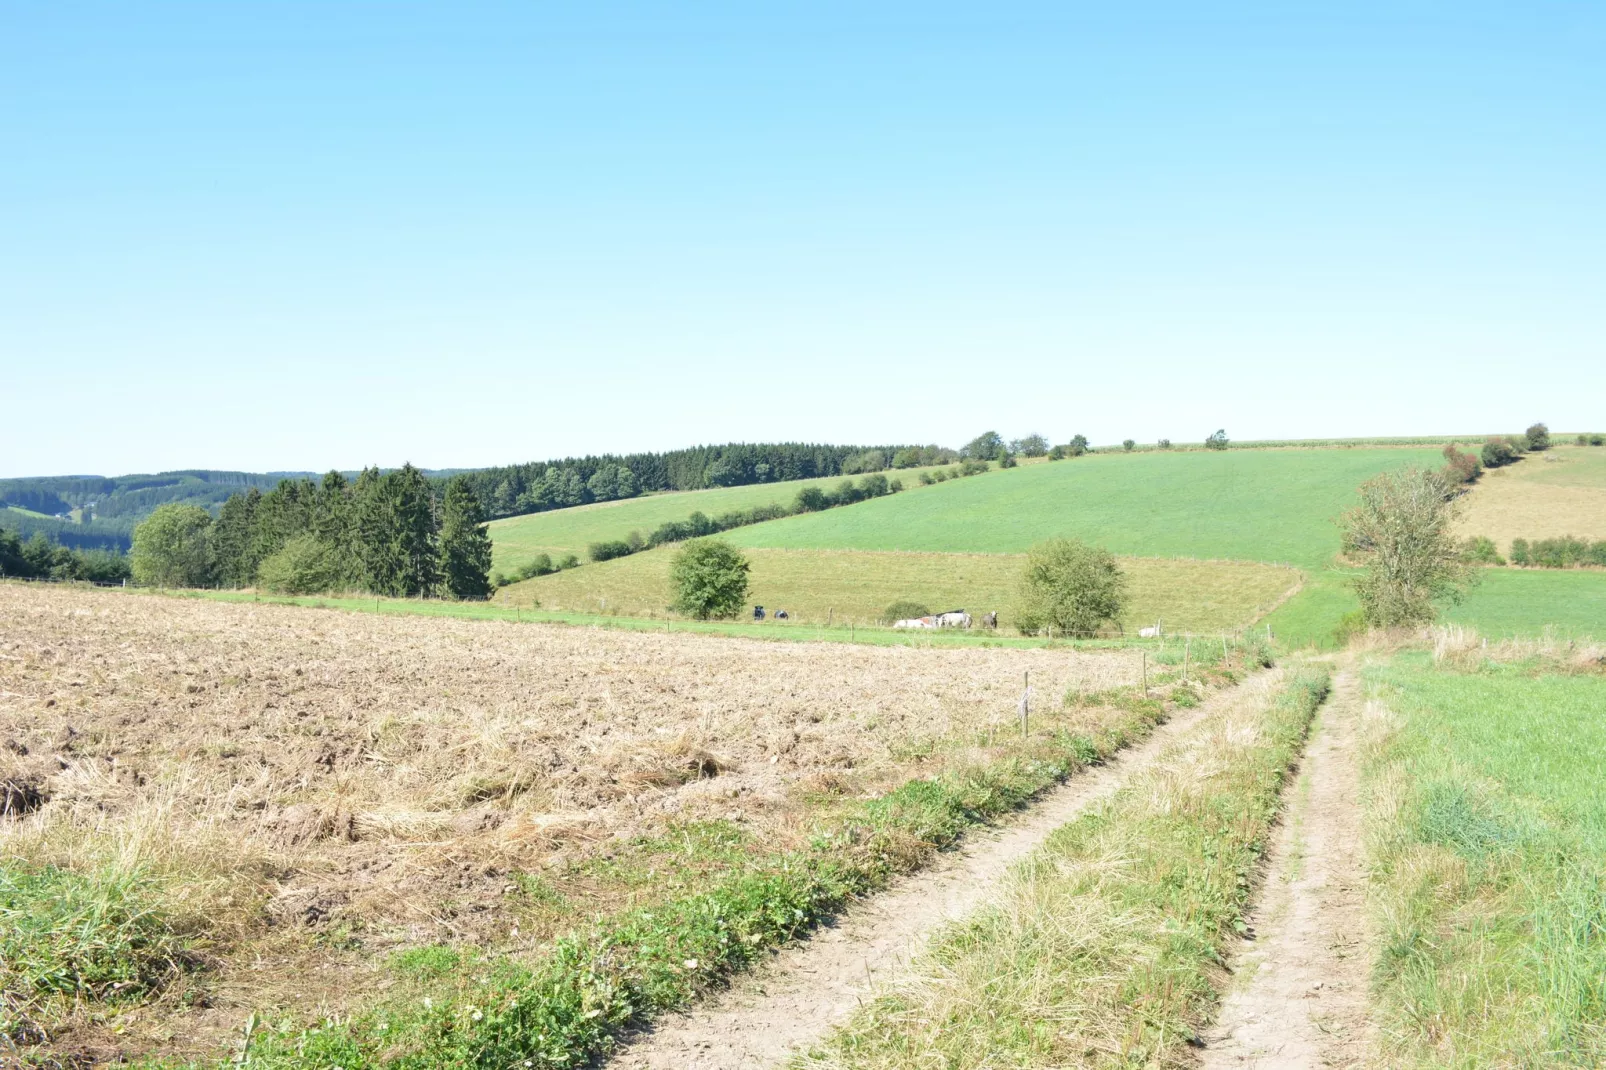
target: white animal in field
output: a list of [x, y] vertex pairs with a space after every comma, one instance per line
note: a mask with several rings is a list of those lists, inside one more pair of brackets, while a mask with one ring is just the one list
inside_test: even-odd
[[929, 629], [938, 627], [935, 617], [927, 617], [904, 619], [896, 621], [893, 626], [896, 629]]
[[1162, 635], [1161, 625], [1158, 621], [1154, 626], [1145, 627], [1140, 629], [1139, 634], [1140, 638], [1155, 638]]
[[971, 626], [971, 616], [963, 610], [956, 610], [946, 612], [936, 615], [936, 622], [938, 627], [957, 627], [967, 629]]

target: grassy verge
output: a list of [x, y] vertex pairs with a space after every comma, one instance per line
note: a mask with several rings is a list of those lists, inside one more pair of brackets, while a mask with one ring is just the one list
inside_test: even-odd
[[1606, 1066], [1606, 798], [1600, 790], [1599, 755], [1606, 752], [1606, 683], [1597, 649], [1587, 658], [1525, 657], [1507, 665], [1488, 660], [1475, 643], [1437, 661], [1427, 653], [1407, 652], [1368, 673], [1379, 700], [1369, 707], [1370, 736], [1365, 761], [1374, 910], [1380, 937], [1373, 987], [1387, 1064], [1393, 1066]]
[[800, 1061], [803, 1066], [870, 1068], [1192, 1065], [1189, 1044], [1216, 1004], [1219, 966], [1227, 942], [1244, 926], [1243, 913], [1285, 780], [1329, 683], [1325, 669], [1296, 670], [1283, 690], [1259, 709], [1224, 711], [1126, 785], [1111, 801], [1060, 830], [1013, 875], [992, 906], [950, 931], [931, 949], [919, 977], [868, 1004], [820, 1049]]
[[[1102, 704], [1121, 712], [1085, 736], [1042, 726], [988, 760], [956, 763], [938, 777], [910, 781], [879, 798], [843, 802], [820, 821], [802, 848], [749, 858], [732, 851], [729, 865], [688, 891], [672, 891], [562, 936], [536, 962], [446, 949], [405, 956], [392, 995], [368, 1011], [313, 1026], [283, 1020], [251, 1029], [247, 1044], [250, 1066], [296, 1068], [579, 1066], [607, 1050], [620, 1033], [686, 1003], [733, 972], [838, 913], [851, 899], [880, 889], [895, 875], [915, 869], [974, 825], [995, 819], [1059, 780], [1146, 734], [1175, 705], [1194, 704], [1198, 691], [1161, 669], [1153, 681], [1162, 697], [1146, 697], [1133, 688], [1067, 697], [1067, 702]], [[1236, 682], [1236, 669], [1192, 660], [1193, 680], [1220, 685]], [[1258, 664], [1265, 651], [1248, 647], [1231, 658]]]

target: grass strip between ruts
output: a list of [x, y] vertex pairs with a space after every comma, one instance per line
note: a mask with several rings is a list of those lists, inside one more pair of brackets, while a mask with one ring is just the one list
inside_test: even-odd
[[948, 1067], [1072, 1067], [1192, 1066], [1199, 1029], [1214, 1013], [1225, 950], [1246, 925], [1243, 916], [1280, 803], [1280, 795], [1330, 683], [1323, 668], [1299, 668], [1269, 702], [1217, 712], [1128, 781], [1109, 801], [1062, 828], [1014, 871], [985, 908], [941, 934], [909, 980], [870, 1002], [798, 1065], [816, 1070]]
[[[935, 779], [910, 781], [887, 795], [862, 802], [821, 832], [802, 850], [769, 856], [732, 872], [707, 890], [628, 911], [561, 938], [542, 960], [530, 966], [507, 958], [466, 958], [455, 973], [456, 986], [438, 995], [409, 994], [358, 1014], [310, 1027], [252, 1022], [233, 1060], [190, 1065], [246, 1065], [268, 1068], [482, 1068], [579, 1066], [611, 1049], [620, 1035], [690, 1001], [725, 978], [840, 912], [852, 899], [882, 888], [896, 875], [912, 871], [971, 828], [1017, 808], [1044, 789], [1148, 734], [1166, 716], [1167, 701], [1107, 691], [1125, 715], [1091, 737], [1063, 732], [1035, 734], [1008, 757], [961, 769]], [[1253, 666], [1264, 657], [1264, 650], [1252, 645], [1241, 651]], [[1218, 682], [1234, 684], [1238, 673], [1222, 670]]]

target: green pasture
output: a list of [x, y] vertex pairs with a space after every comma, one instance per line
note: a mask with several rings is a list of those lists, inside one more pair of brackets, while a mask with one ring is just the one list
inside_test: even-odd
[[994, 472], [836, 510], [787, 518], [730, 532], [730, 541], [749, 547], [1011, 553], [1055, 535], [1077, 537], [1123, 555], [1264, 561], [1315, 567], [1325, 564], [1339, 549], [1338, 515], [1350, 504], [1357, 486], [1381, 471], [1407, 465], [1438, 466], [1442, 461], [1436, 449], [1358, 448], [1354, 449], [1244, 450], [1103, 454]]
[[[664, 522], [684, 520], [698, 510], [713, 518], [725, 512], [776, 504], [792, 506], [800, 489], [812, 486], [833, 488], [845, 479], [859, 480], [863, 476], [845, 477], [841, 476], [692, 491], [659, 493], [636, 498], [555, 510], [492, 521], [488, 527], [493, 544], [493, 568], [510, 574], [542, 552], [556, 560], [566, 554], [574, 554], [583, 561], [591, 543], [625, 538], [634, 530], [645, 536]], [[909, 491], [927, 491], [919, 482], [921, 469], [885, 471], [888, 479], [901, 479]]]
[[[895, 601], [915, 600], [935, 612], [962, 607], [975, 614], [996, 610], [1006, 632], [1015, 616], [1016, 586], [1024, 560], [1022, 555], [950, 554], [759, 548], [747, 551], [752, 567], [749, 601], [773, 611], [785, 607], [795, 624], [852, 621], [860, 627], [875, 624], [885, 608]], [[1247, 626], [1300, 583], [1298, 570], [1258, 563], [1136, 558], [1121, 561], [1131, 586], [1131, 605], [1122, 623], [1128, 633], [1158, 620], [1171, 632], [1217, 633]], [[674, 548], [667, 547], [526, 581], [502, 590], [498, 603], [530, 605], [537, 600], [543, 609], [596, 614], [610, 612], [634, 616], [664, 616], [672, 599], [668, 574]]]
[[1369, 850], [1380, 946], [1373, 977], [1387, 1066], [1599, 1066], [1606, 1062], [1606, 797], [1600, 790], [1599, 756], [1606, 751], [1606, 679], [1597, 674], [1566, 675], [1540, 661], [1453, 670], [1437, 665], [1424, 653], [1407, 653], [1369, 672], [1370, 683], [1396, 719], [1397, 727], [1368, 757]]
[[[1553, 636], [1561, 638], [1606, 637], [1606, 572], [1583, 569], [1558, 570], [1491, 568], [1481, 570], [1462, 603], [1444, 607], [1442, 620], [1470, 627], [1491, 638]], [[1344, 615], [1360, 608], [1348, 584], [1356, 573], [1339, 568], [1309, 572], [1304, 588], [1265, 618], [1279, 642], [1289, 647], [1314, 646], [1325, 649], [1335, 648], [1334, 633]]]

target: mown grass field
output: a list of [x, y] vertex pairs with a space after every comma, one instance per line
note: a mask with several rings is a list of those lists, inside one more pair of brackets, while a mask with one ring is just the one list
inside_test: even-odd
[[1443, 462], [1436, 450], [1412, 448], [1358, 448], [1354, 449], [1252, 450], [1104, 454], [995, 472], [837, 510], [788, 518], [728, 533], [729, 540], [741, 546], [798, 549], [910, 550], [967, 553], [1020, 553], [1045, 537], [1077, 537], [1123, 555], [1280, 562], [1312, 568], [1326, 563], [1339, 549], [1339, 531], [1333, 520], [1351, 503], [1357, 485], [1381, 471], [1408, 465], [1437, 466]]
[[[601, 503], [496, 520], [488, 526], [493, 544], [493, 569], [511, 573], [542, 552], [556, 559], [571, 553], [584, 560], [590, 543], [627, 537], [634, 530], [645, 536], [662, 523], [683, 520], [698, 510], [712, 517], [724, 512], [777, 504], [792, 506], [800, 489], [812, 486], [833, 488], [845, 478], [861, 479], [857, 476], [802, 480], [693, 491], [659, 493], [628, 500]], [[909, 491], [929, 490], [919, 483], [921, 469], [887, 470], [888, 479], [900, 478]]]
[[[1016, 586], [1024, 558], [1017, 555], [950, 554], [807, 550], [754, 549], [747, 553], [752, 566], [750, 601], [772, 611], [785, 607], [795, 628], [851, 621], [862, 627], [877, 625], [885, 607], [898, 600], [915, 599], [934, 611], [965, 607], [974, 614], [999, 611], [1002, 630], [1008, 631], [1015, 612]], [[1170, 631], [1212, 633], [1234, 630], [1249, 624], [1297, 586], [1301, 577], [1296, 569], [1251, 563], [1136, 558], [1123, 560], [1133, 598], [1123, 623], [1128, 632], [1161, 619]], [[544, 610], [650, 617], [666, 615], [671, 600], [669, 570], [675, 548], [667, 547], [539, 578], [506, 588], [496, 597], [499, 605], [530, 605], [535, 598]]]
[[1487, 472], [1466, 496], [1458, 530], [1465, 536], [1484, 535], [1494, 540], [1502, 553], [1508, 553], [1513, 538], [1537, 539], [1571, 535], [1591, 539], [1606, 539], [1606, 447], [1580, 447], [1568, 445], [1529, 455], [1515, 465]]
[[1373, 981], [1384, 1064], [1392, 1066], [1453, 1067], [1490, 1066], [1577, 1067], [1606, 1065], [1606, 795], [1601, 792], [1600, 755], [1606, 752], [1606, 678], [1596, 662], [1606, 649], [1537, 651], [1522, 645], [1489, 658], [1475, 633], [1441, 639], [1438, 655], [1410, 651], [1374, 668], [1368, 676], [1376, 697], [1366, 769], [1374, 912], [1380, 936]]

